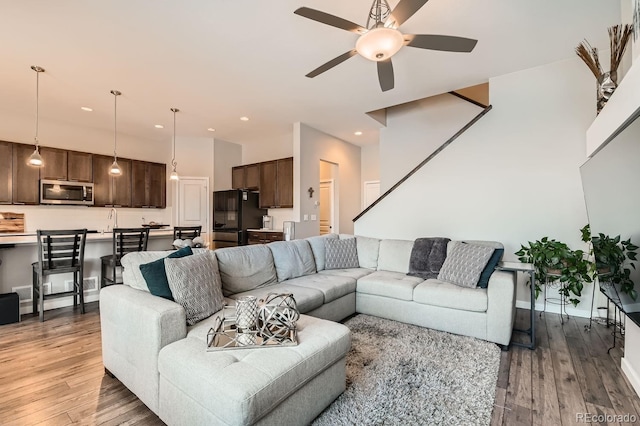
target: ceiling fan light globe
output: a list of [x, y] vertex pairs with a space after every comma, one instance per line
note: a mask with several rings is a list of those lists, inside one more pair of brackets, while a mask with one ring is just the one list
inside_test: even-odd
[[398, 52], [404, 44], [404, 38], [401, 32], [394, 28], [378, 27], [370, 30], [359, 37], [356, 43], [356, 51], [362, 56], [369, 60], [377, 62], [387, 60]]

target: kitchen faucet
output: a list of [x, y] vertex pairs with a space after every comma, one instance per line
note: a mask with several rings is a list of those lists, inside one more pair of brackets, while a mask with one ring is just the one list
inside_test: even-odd
[[113, 227], [114, 229], [118, 227], [117, 211], [115, 208], [111, 208], [109, 212], [108, 220], [109, 218], [109, 220], [113, 219], [114, 222]]

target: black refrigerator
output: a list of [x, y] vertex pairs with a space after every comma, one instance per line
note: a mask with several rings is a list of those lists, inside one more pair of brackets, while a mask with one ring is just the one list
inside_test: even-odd
[[255, 192], [236, 190], [214, 191], [214, 208], [213, 221], [214, 225], [213, 240], [213, 249], [217, 248], [228, 247], [247, 244], [247, 229], [258, 229], [262, 227], [262, 216], [267, 214], [267, 209], [259, 209], [259, 194]]

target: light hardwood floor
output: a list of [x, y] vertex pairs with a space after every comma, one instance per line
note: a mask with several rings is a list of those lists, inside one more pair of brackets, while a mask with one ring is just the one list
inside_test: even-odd
[[[20, 324], [0, 326], [0, 425], [58, 425], [81, 424], [120, 425], [160, 425], [164, 424], [117, 380], [104, 375], [101, 357], [99, 313], [97, 303], [87, 304], [87, 313], [83, 316], [69, 308], [46, 312], [46, 322], [42, 323], [28, 316]], [[611, 342], [611, 330], [596, 324], [591, 332], [584, 332], [585, 318], [572, 318], [562, 326], [559, 315], [547, 313], [541, 317], [536, 314], [538, 346], [535, 351], [515, 347], [502, 354], [492, 425], [534, 424], [539, 425], [563, 425], [576, 424], [576, 413], [609, 414], [640, 414], [640, 400], [621, 373], [619, 365], [622, 352], [619, 347], [606, 354]], [[518, 310], [517, 321], [521, 327], [525, 325], [528, 312]]]

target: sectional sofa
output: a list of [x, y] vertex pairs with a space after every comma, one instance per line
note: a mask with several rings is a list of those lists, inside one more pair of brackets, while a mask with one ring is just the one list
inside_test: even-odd
[[[261, 298], [270, 293], [293, 293], [302, 316], [301, 324], [309, 324], [300, 353], [292, 353], [290, 358], [311, 363], [298, 372], [298, 382], [278, 397], [261, 393], [294, 369], [284, 364], [275, 376], [265, 378], [259, 389], [248, 390], [233, 400], [210, 398], [211, 389], [222, 386], [218, 383], [197, 384], [201, 375], [219, 375], [220, 370], [210, 371], [212, 357], [208, 358], [203, 343], [212, 324], [211, 317], [193, 326], [187, 326], [184, 308], [177, 303], [150, 294], [138, 265], [164, 257], [167, 252], [145, 252], [128, 254], [122, 260], [124, 285], [103, 288], [100, 297], [103, 357], [105, 368], [127, 386], [152, 410], [168, 423], [215, 424], [283, 423], [283, 413], [289, 413], [291, 424], [309, 422], [344, 390], [344, 360], [349, 347], [348, 330], [338, 322], [358, 312], [490, 341], [505, 346], [509, 344], [515, 312], [515, 276], [510, 273], [495, 271], [490, 278], [488, 288], [467, 288], [435, 279], [424, 280], [407, 274], [414, 241], [382, 240], [360, 236], [330, 235], [286, 242], [219, 249], [214, 252], [225, 299], [232, 305], [234, 298], [250, 294]], [[325, 269], [325, 239], [352, 238], [356, 239], [358, 268]], [[234, 351], [234, 362], [246, 362], [251, 369], [263, 362], [278, 365], [265, 354], [272, 349]], [[249, 361], [238, 353], [259, 352], [264, 359]], [[474, 241], [478, 245], [502, 248], [500, 242]], [[229, 408], [224, 413], [216, 412], [216, 402]], [[452, 240], [447, 250], [459, 243]], [[314, 345], [313, 338], [323, 341]]]

